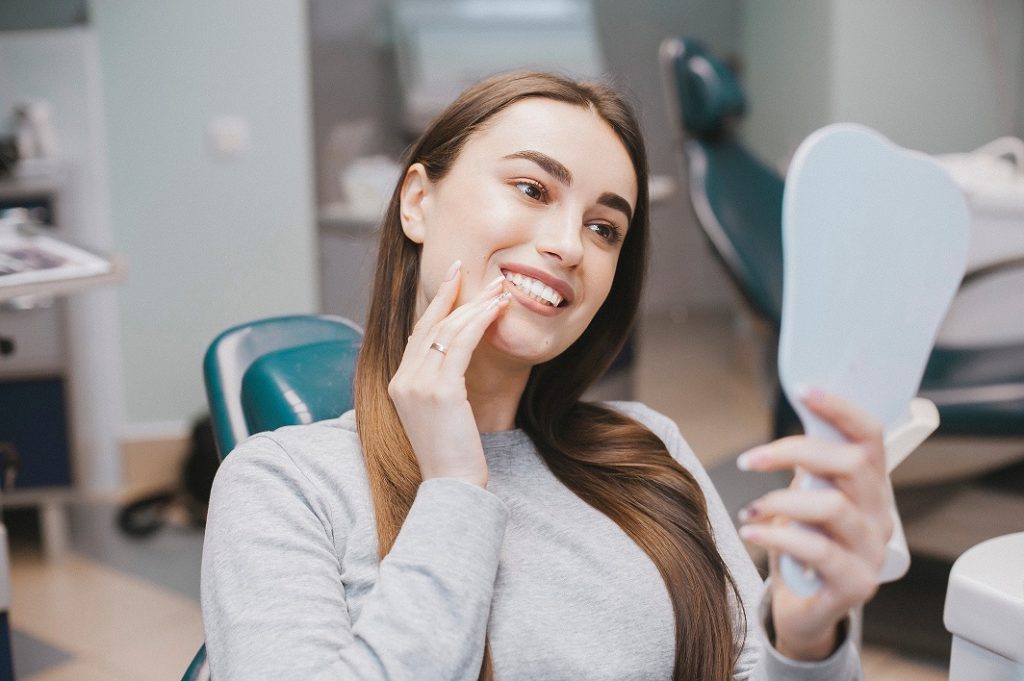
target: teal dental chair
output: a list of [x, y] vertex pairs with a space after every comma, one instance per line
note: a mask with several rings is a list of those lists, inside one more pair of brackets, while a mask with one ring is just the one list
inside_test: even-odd
[[[672, 38], [662, 43], [660, 54], [671, 121], [685, 157], [694, 212], [715, 253], [755, 317], [765, 324], [773, 341], [777, 342], [782, 310], [782, 202], [784, 179], [747, 149], [737, 137], [736, 128], [746, 109], [746, 99], [734, 74], [698, 41]], [[937, 436], [997, 438], [1019, 448], [1013, 456], [1024, 455], [1024, 419], [1024, 341], [1008, 344], [973, 347], [936, 347], [931, 354], [919, 394], [935, 404], [941, 416]], [[775, 388], [774, 433], [776, 437], [792, 432], [799, 421], [779, 390]], [[960, 290], [996, 273], [991, 268], [966, 274]], [[1024, 267], [1024, 262], [1007, 262], [1004, 267]]]
[[[239, 442], [251, 434], [290, 425], [306, 424], [340, 415], [353, 407], [352, 387], [356, 358], [362, 339], [362, 329], [345, 318], [323, 315], [296, 315], [264, 319], [230, 328], [216, 337], [207, 350], [203, 365], [206, 388], [218, 453], [223, 460]], [[182, 681], [204, 681], [210, 678], [205, 646], [200, 648], [184, 675]]]

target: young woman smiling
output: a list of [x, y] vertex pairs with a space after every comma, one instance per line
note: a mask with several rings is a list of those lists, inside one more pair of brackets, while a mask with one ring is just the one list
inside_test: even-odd
[[811, 392], [807, 403], [849, 438], [842, 446], [795, 436], [749, 452], [743, 463], [756, 471], [800, 467], [834, 481], [833, 491], [774, 491], [745, 509], [743, 537], [773, 552], [790, 552], [818, 571], [824, 586], [813, 598], [798, 598], [776, 578], [763, 585], [701, 464], [669, 420], [638, 403], [582, 403], [581, 394], [610, 365], [629, 333], [640, 300], [648, 238], [647, 162], [639, 129], [630, 108], [610, 88], [526, 72], [495, 77], [466, 90], [406, 153], [405, 170], [383, 222], [374, 292], [355, 382], [356, 410], [329, 421], [253, 436], [224, 461], [214, 485], [203, 560], [203, 606], [210, 663], [216, 679], [661, 679], [723, 681], [731, 679], [857, 679], [860, 675], [856, 650], [845, 636], [848, 612], [873, 595], [890, 531], [880, 427], [837, 398]]

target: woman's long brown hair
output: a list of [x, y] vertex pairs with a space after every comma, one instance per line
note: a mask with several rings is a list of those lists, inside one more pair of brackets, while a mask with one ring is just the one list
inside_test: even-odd
[[[629, 106], [607, 86], [576, 82], [548, 74], [524, 73], [497, 76], [472, 86], [444, 111], [404, 156], [404, 170], [416, 162], [423, 163], [431, 180], [442, 179], [469, 138], [494, 115], [523, 98], [542, 97], [586, 108], [596, 113], [612, 127], [632, 159], [638, 186], [637, 205], [620, 254], [610, 294], [587, 329], [573, 345], [556, 358], [533, 369], [517, 413], [516, 424], [529, 435], [553, 474], [580, 498], [609, 517], [644, 550], [658, 568], [669, 593], [675, 617], [675, 659], [673, 680], [728, 681], [741, 648], [746, 626], [737, 588], [716, 547], [703, 493], [692, 475], [672, 458], [662, 441], [643, 425], [604, 406], [579, 401], [586, 388], [604, 373], [627, 339], [638, 308], [646, 263], [648, 232], [647, 160], [639, 127]], [[412, 504], [421, 479], [417, 461], [387, 390], [412, 329], [419, 274], [420, 247], [404, 236], [399, 217], [399, 182], [382, 224], [374, 290], [355, 378], [356, 417], [375, 509], [380, 556], [388, 554]], [[493, 677], [489, 647], [485, 647], [481, 679]]]

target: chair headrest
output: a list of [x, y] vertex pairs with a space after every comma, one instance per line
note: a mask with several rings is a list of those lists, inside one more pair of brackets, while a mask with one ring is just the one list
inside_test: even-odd
[[346, 340], [331, 340], [284, 348], [265, 354], [254, 361], [245, 372], [241, 388], [241, 401], [246, 423], [250, 432], [255, 433], [279, 428], [286, 425], [306, 424], [338, 416], [353, 407], [353, 383], [356, 360], [360, 344], [358, 339]]
[[718, 135], [727, 129], [727, 124], [744, 113], [746, 109], [746, 100], [735, 74], [722, 62], [708, 51], [699, 41], [687, 39], [678, 42], [682, 49], [673, 55], [672, 64], [684, 126], [689, 134], [699, 138]]

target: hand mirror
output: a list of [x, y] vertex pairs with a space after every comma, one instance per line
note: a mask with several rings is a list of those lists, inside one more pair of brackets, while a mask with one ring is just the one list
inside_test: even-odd
[[[918, 388], [941, 322], [964, 273], [968, 242], [968, 210], [960, 190], [941, 168], [926, 155], [900, 148], [872, 129], [850, 124], [835, 124], [816, 131], [802, 143], [792, 161], [783, 197], [783, 305], [778, 364], [782, 386], [809, 436], [830, 440], [843, 440], [840, 434], [809, 412], [800, 399], [805, 390], [815, 388], [841, 396], [868, 412], [888, 430], [898, 426]], [[782, 557], [781, 570], [786, 583], [797, 595], [812, 595], [819, 586], [818, 576], [787, 555]], [[807, 488], [828, 484], [808, 474], [802, 482]]]

